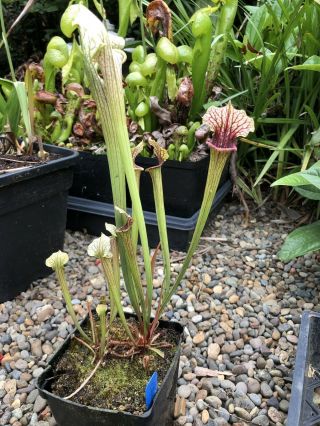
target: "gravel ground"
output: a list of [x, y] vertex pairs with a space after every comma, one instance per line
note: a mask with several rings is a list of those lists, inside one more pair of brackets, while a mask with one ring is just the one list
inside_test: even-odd
[[[227, 205], [218, 217], [212, 220], [206, 231], [206, 235], [181, 287], [173, 298], [166, 314], [167, 318], [180, 321], [185, 326], [175, 409], [176, 425], [192, 426], [257, 425], [264, 426], [285, 424], [290, 396], [291, 378], [302, 310], [320, 310], [320, 300], [317, 288], [320, 276], [320, 270], [317, 255], [305, 256], [287, 264], [281, 263], [276, 257], [276, 253], [285, 236], [293, 226], [282, 208], [266, 206], [253, 213], [249, 227], [243, 227], [240, 207], [235, 203]], [[65, 309], [55, 278], [51, 276], [36, 283], [26, 292], [12, 301], [0, 305], [0, 425], [14, 425], [53, 426], [55, 422], [44, 400], [39, 396], [34, 384], [36, 378], [40, 375], [52, 353], [59, 347], [72, 328], [72, 322]], [[92, 237], [79, 233], [66, 233], [66, 249], [70, 258], [67, 273], [75, 307], [79, 315], [85, 315], [85, 300], [88, 293], [97, 299], [106, 286], [95, 263], [86, 256], [86, 248]], [[154, 297], [158, 294], [163, 271], [161, 265], [157, 269], [158, 278], [154, 280]], [[184, 254], [174, 253], [172, 266], [175, 272], [179, 269], [178, 259]], [[212, 369], [219, 372], [212, 378]]]

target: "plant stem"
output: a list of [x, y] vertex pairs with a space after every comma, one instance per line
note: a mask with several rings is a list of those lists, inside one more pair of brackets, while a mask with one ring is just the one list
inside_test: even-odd
[[115, 302], [118, 312], [119, 317], [126, 332], [131, 341], [134, 343], [134, 339], [128, 326], [124, 313], [120, 298], [118, 297], [117, 296], [116, 289], [112, 267], [110, 259], [102, 258], [100, 260], [103, 271], [108, 283], [110, 292], [111, 292]]
[[146, 45], [145, 32], [144, 22], [143, 5], [143, 0], [139, 0], [139, 8], [140, 14], [139, 12], [140, 25], [140, 29], [142, 41], [142, 43], [144, 50], [146, 56], [147, 53], [147, 49]]
[[[132, 236], [132, 229], [128, 225], [127, 229], [118, 231], [117, 236], [122, 242], [126, 249], [125, 253], [127, 262], [132, 276], [132, 285], [126, 287], [128, 292], [129, 297], [133, 307], [138, 317], [140, 324], [142, 323], [141, 318], [141, 311], [143, 318], [146, 318], [147, 314], [146, 310], [144, 293], [141, 281], [140, 273], [137, 262], [136, 253], [133, 245]], [[147, 329], [147, 324], [144, 324], [145, 333]]]
[[[100, 116], [103, 133], [106, 141], [107, 153], [111, 183], [114, 205], [119, 207], [124, 210], [126, 209], [126, 197], [125, 174], [122, 163], [120, 150], [118, 133], [119, 119], [114, 114], [110, 114], [110, 110], [105, 107], [107, 103], [107, 98], [104, 87], [96, 73], [96, 70], [90, 61], [85, 60], [85, 67], [89, 80], [93, 96], [96, 101]], [[122, 269], [126, 287], [132, 288], [132, 277], [127, 263], [126, 254], [126, 248], [120, 240], [119, 247]], [[121, 214], [115, 209], [115, 220], [116, 224], [119, 228], [125, 224]], [[111, 76], [105, 75], [105, 81], [111, 80]], [[107, 60], [103, 57], [102, 64], [107, 64]], [[117, 72], [115, 68], [114, 72]]]
[[229, 157], [229, 152], [221, 152], [211, 148], [210, 153], [210, 161], [205, 190], [196, 226], [188, 251], [175, 283], [165, 294], [163, 300], [160, 311], [161, 314], [173, 295], [176, 291], [189, 265], [193, 255], [198, 245], [202, 233], [211, 210], [213, 201], [219, 184], [222, 172]]
[[[162, 58], [158, 57], [157, 68], [156, 74], [154, 79], [152, 85], [150, 93], [150, 97], [153, 96], [157, 98], [159, 103], [161, 103], [164, 95], [164, 92], [166, 80], [166, 76], [167, 62], [165, 62]], [[151, 128], [153, 129], [157, 128], [157, 120], [156, 116], [153, 113], [151, 116]]]
[[[120, 282], [120, 272], [119, 251], [117, 242], [115, 238], [112, 238], [111, 240], [112, 262], [112, 266], [113, 274], [115, 282], [117, 285], [117, 293], [119, 298], [121, 297]], [[110, 297], [110, 326], [111, 326], [117, 314], [117, 309], [116, 304], [113, 298], [114, 297]]]
[[92, 342], [89, 336], [85, 333], [80, 324], [75, 313], [72, 303], [71, 298], [71, 296], [68, 289], [67, 281], [66, 281], [63, 267], [61, 268], [56, 269], [56, 273], [61, 289], [64, 298], [66, 303], [67, 310], [73, 321], [75, 326], [85, 341], [89, 343], [93, 343]]
[[157, 67], [157, 71], [151, 87], [150, 96], [155, 96], [159, 99], [158, 100], [160, 104], [163, 98], [163, 94], [166, 80], [166, 76], [167, 62], [162, 59], [162, 58], [158, 57]]
[[131, 152], [129, 143], [119, 147], [122, 149], [122, 159], [126, 173], [127, 181], [134, 211], [136, 216], [136, 220], [138, 225], [144, 260], [146, 277], [147, 285], [147, 298], [148, 304], [147, 309], [148, 309], [146, 321], [150, 322], [153, 287], [153, 282], [152, 277], [150, 253], [149, 248], [145, 222], [144, 215], [141, 203], [139, 192], [136, 181], [135, 174], [132, 164]]
[[[74, 12], [85, 18], [77, 25], [80, 33], [85, 68], [91, 92], [96, 103], [102, 125], [103, 133], [105, 139], [108, 157], [114, 202], [116, 205], [117, 189], [121, 191], [122, 202], [125, 203], [125, 178], [127, 181], [133, 208], [138, 226], [144, 260], [147, 289], [147, 314], [144, 320], [149, 326], [152, 304], [153, 285], [150, 254], [145, 221], [134, 170], [128, 132], [122, 80], [122, 70], [123, 54], [118, 50], [113, 50], [109, 36], [103, 24], [88, 10], [81, 10]], [[102, 263], [105, 274], [110, 274], [111, 278], [110, 290], [114, 292], [115, 300], [120, 318], [131, 340], [134, 340], [132, 335], [127, 325], [122, 306], [114, 287], [112, 272], [113, 268], [103, 258]], [[128, 286], [128, 281], [133, 279], [124, 254], [125, 247], [119, 243], [119, 248], [125, 282]], [[62, 21], [66, 34], [70, 36], [75, 28], [70, 21], [68, 14], [62, 16]], [[86, 15], [95, 21], [99, 32], [99, 39], [93, 35], [86, 19]], [[116, 224], [121, 223], [122, 217], [116, 209]], [[99, 48], [92, 49], [92, 40], [95, 46], [99, 43]], [[67, 9], [67, 13], [74, 9], [74, 4]], [[124, 210], [127, 206], [118, 205]], [[112, 160], [118, 162], [115, 167]], [[121, 179], [121, 185], [118, 184]]]
[[[136, 215], [134, 209], [132, 211], [133, 224], [132, 225], [132, 241], [134, 253], [136, 253], [137, 249], [138, 239], [138, 228], [136, 218], [135, 220]], [[139, 167], [135, 168], [135, 172], [136, 180], [139, 191], [140, 191], [140, 183], [141, 173], [142, 171]]]
[[13, 65], [9, 47], [7, 40], [6, 30], [5, 26], [3, 13], [2, 0], [0, 0], [0, 22], [2, 35], [2, 39], [5, 47], [7, 58], [10, 70], [12, 81], [16, 82], [16, 79]]
[[170, 257], [168, 237], [167, 232], [166, 219], [163, 193], [162, 176], [161, 165], [156, 167], [152, 167], [147, 170], [150, 174], [152, 180], [153, 188], [158, 227], [161, 245], [161, 249], [163, 256], [165, 275], [164, 279], [165, 283], [164, 290], [167, 291], [169, 290], [170, 282], [170, 274], [171, 270], [170, 265]]
[[106, 336], [107, 332], [106, 327], [106, 311], [103, 310], [103, 311], [100, 316], [99, 314], [100, 326], [100, 359], [102, 359], [105, 351], [106, 345]]
[[97, 344], [98, 341], [96, 333], [96, 326], [94, 318], [92, 314], [92, 311], [91, 302], [87, 301], [87, 307], [89, 318], [89, 319], [91, 330], [92, 337], [94, 345]]
[[[95, 92], [98, 108], [104, 116], [104, 125], [103, 127], [105, 138], [107, 142], [107, 152], [112, 151], [115, 149], [119, 150], [120, 156], [118, 158], [120, 171], [125, 173], [129, 189], [133, 209], [135, 213], [138, 226], [144, 261], [147, 285], [147, 295], [148, 309], [146, 321], [150, 322], [153, 287], [149, 247], [144, 216], [132, 160], [132, 155], [130, 147], [126, 121], [125, 106], [123, 96], [121, 69], [117, 67], [109, 42], [104, 48], [100, 55], [103, 78], [104, 82], [102, 90], [106, 96], [101, 96], [99, 89]], [[90, 69], [96, 74], [93, 78], [95, 85], [100, 79], [95, 70]], [[112, 173], [110, 168], [110, 175], [115, 179], [119, 178], [117, 173]], [[110, 101], [110, 96], [112, 99], [112, 108]], [[110, 108], [105, 108], [107, 103]]]

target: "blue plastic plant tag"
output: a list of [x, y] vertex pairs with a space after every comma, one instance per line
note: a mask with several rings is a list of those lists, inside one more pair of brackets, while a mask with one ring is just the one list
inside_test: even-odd
[[145, 397], [147, 410], [151, 407], [152, 403], [157, 391], [158, 385], [158, 376], [157, 372], [154, 372], [147, 384], [145, 390]]

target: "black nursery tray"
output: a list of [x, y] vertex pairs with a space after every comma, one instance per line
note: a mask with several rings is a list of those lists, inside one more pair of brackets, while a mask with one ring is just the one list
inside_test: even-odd
[[[68, 209], [67, 228], [74, 230], [85, 230], [90, 234], [99, 236], [101, 232], [105, 232], [105, 222], [114, 223], [114, 208], [113, 204], [105, 203], [77, 197], [69, 196], [68, 201]], [[166, 215], [169, 243], [171, 249], [184, 251], [187, 247], [192, 237], [199, 213], [199, 210], [189, 218]], [[144, 211], [145, 218], [149, 240], [150, 247], [156, 247], [159, 242], [159, 238], [156, 215], [154, 212]], [[232, 184], [228, 179], [220, 188], [217, 192], [212, 207], [211, 214], [217, 214], [222, 205], [224, 199], [230, 191]]]
[[320, 425], [320, 403], [316, 403], [314, 399], [318, 389], [319, 394], [318, 401], [320, 401], [320, 313], [314, 312], [304, 312], [302, 318], [299, 336], [299, 340], [296, 358], [292, 389], [287, 426], [311, 426]]

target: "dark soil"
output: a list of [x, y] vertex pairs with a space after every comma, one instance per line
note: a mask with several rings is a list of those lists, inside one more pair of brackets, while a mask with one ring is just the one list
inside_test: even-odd
[[0, 155], [0, 174], [6, 173], [10, 171], [14, 171], [14, 169], [26, 168], [31, 168], [39, 165], [44, 164], [60, 157], [60, 155], [49, 153], [45, 160], [39, 158], [37, 154], [29, 155], [7, 155], [9, 154]]
[[[145, 400], [145, 386], [154, 372], [158, 372], [158, 385], [160, 386], [171, 364], [176, 352], [180, 336], [178, 332], [172, 329], [159, 328], [156, 333], [161, 333], [158, 342], [166, 342], [172, 345], [168, 348], [160, 348], [164, 353], [164, 359], [151, 350], [146, 351], [129, 358], [120, 358], [107, 355], [95, 374], [84, 388], [70, 400], [87, 406], [128, 412], [139, 415], [146, 411]], [[74, 339], [66, 351], [53, 367], [53, 373], [54, 379], [51, 386], [51, 391], [61, 397], [66, 397], [76, 390], [92, 371], [94, 367], [92, 363], [93, 354], [83, 345]], [[113, 339], [118, 338], [119, 332], [124, 333], [120, 323], [115, 323], [111, 332]], [[143, 365], [143, 359], [147, 354], [150, 358], [147, 371]], [[135, 322], [132, 318], [128, 321]]]

